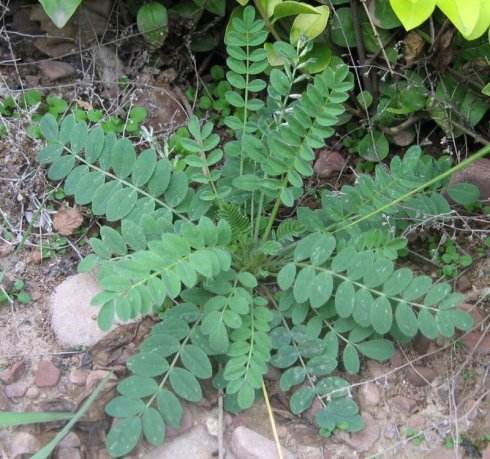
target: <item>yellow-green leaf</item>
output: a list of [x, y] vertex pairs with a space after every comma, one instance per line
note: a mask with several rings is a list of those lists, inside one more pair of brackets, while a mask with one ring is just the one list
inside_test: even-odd
[[319, 14], [299, 14], [293, 22], [290, 34], [290, 43], [296, 44], [299, 40], [301, 36], [305, 36], [308, 39], [313, 39], [322, 33], [327, 25], [329, 14], [329, 7], [322, 5], [315, 8]]
[[396, 15], [399, 18], [406, 30], [410, 30], [415, 28], [427, 20], [433, 12], [436, 4], [436, 0], [390, 0], [390, 4]]
[[437, 6], [449, 19], [453, 24], [461, 33], [465, 37], [469, 37], [475, 28], [479, 18], [480, 12], [480, 0], [436, 0]]

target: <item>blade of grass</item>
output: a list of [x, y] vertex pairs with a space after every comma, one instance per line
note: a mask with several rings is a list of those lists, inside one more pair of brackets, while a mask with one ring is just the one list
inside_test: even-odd
[[73, 417], [73, 413], [65, 412], [2, 412], [0, 415], [0, 427], [9, 427], [29, 424], [49, 422], [70, 419]]

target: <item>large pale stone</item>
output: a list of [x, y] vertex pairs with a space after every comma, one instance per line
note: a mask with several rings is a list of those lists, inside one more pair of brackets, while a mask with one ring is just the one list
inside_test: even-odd
[[165, 442], [162, 446], [152, 449], [149, 453], [144, 456], [144, 459], [209, 459], [215, 456], [218, 448], [217, 439], [209, 435], [203, 425], [199, 425], [172, 440]]
[[51, 324], [57, 340], [62, 347], [71, 348], [93, 345], [108, 333], [99, 329], [96, 320], [98, 309], [90, 304], [91, 300], [101, 289], [93, 275], [86, 273], [72, 275], [66, 279], [55, 289], [50, 302]]

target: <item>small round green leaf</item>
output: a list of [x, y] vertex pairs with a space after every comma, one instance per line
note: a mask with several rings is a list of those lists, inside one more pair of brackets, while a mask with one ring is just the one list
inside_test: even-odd
[[117, 424], [111, 429], [107, 436], [106, 443], [106, 448], [109, 454], [113, 457], [120, 457], [124, 456], [133, 450], [137, 444], [140, 438], [142, 429], [141, 420], [139, 417], [132, 417], [126, 419], [118, 420]]

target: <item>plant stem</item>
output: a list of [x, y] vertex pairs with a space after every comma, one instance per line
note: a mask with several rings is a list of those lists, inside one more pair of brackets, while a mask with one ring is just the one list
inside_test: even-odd
[[259, 1], [255, 0], [254, 1], [254, 3], [257, 10], [261, 16], [265, 23], [267, 28], [271, 34], [272, 34], [276, 41], [281, 41], [281, 37], [275, 29], [273, 25], [270, 21], [266, 11], [263, 10], [262, 6]]

